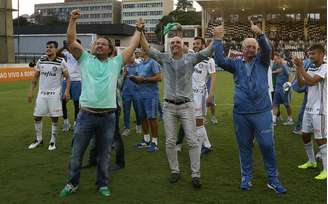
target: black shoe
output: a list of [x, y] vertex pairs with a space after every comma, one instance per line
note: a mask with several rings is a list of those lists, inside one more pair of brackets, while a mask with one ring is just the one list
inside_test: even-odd
[[110, 166], [110, 171], [116, 171], [124, 168], [124, 165], [114, 164]]
[[192, 184], [194, 188], [200, 188], [201, 186], [200, 178], [196, 177], [193, 177], [192, 180]]
[[176, 183], [180, 178], [180, 174], [178, 173], [171, 173], [170, 177], [169, 178], [169, 182], [172, 183]]
[[97, 166], [97, 164], [95, 163], [87, 163], [87, 164], [80, 167], [83, 169], [85, 169]]

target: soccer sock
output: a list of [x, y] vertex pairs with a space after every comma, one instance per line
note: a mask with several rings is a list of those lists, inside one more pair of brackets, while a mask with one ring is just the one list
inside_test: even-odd
[[158, 138], [152, 138], [152, 143], [155, 143], [157, 147], [158, 142]]
[[316, 162], [313, 148], [313, 144], [312, 141], [306, 144], [304, 144], [304, 147], [308, 157], [308, 160], [311, 162]]
[[198, 139], [200, 147], [203, 145], [205, 137], [204, 139], [204, 136], [202, 128], [203, 127], [205, 126], [197, 126], [196, 128], [196, 132]]
[[148, 143], [149, 141], [150, 143], [150, 135], [149, 134], [145, 134], [144, 137], [144, 141]]
[[211, 146], [210, 142], [208, 138], [207, 132], [204, 125], [203, 127], [202, 125], [201, 129], [201, 133], [203, 138], [203, 142], [202, 145], [207, 148], [211, 148]]
[[64, 125], [68, 125], [69, 124], [69, 120], [68, 119], [64, 119]]
[[275, 124], [277, 120], [277, 116], [275, 115], [273, 115], [273, 121]]
[[35, 127], [36, 137], [37, 141], [41, 141], [42, 139], [42, 121], [35, 121]]
[[319, 147], [321, 155], [323, 167], [324, 170], [327, 171], [327, 145], [325, 144], [323, 145], [322, 145]]
[[50, 143], [53, 143], [51, 142], [56, 143], [57, 128], [57, 123], [52, 122], [52, 130]]
[[288, 121], [293, 121], [292, 116], [288, 116], [288, 120], [287, 118]]

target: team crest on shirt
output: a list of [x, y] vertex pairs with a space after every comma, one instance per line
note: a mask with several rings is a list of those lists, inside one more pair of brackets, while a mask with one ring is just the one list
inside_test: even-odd
[[57, 67], [55, 66], [53, 66], [52, 69], [55, 73], [57, 71]]

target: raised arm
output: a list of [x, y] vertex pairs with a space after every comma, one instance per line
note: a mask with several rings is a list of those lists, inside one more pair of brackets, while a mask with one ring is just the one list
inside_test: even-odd
[[136, 30], [129, 43], [129, 46], [125, 49], [124, 49], [122, 53], [123, 57], [124, 65], [127, 64], [131, 56], [133, 55], [134, 51], [139, 45], [141, 34], [143, 30], [144, 26], [144, 23], [142, 19], [139, 19], [137, 22], [136, 26]]
[[294, 59], [293, 57], [293, 63], [295, 64], [297, 73], [297, 79], [300, 86], [308, 85], [309, 86], [313, 86], [320, 82], [322, 80], [322, 76], [316, 75], [312, 76], [310, 75], [305, 71], [303, 61], [300, 59], [295, 57]]
[[224, 36], [224, 28], [223, 26], [219, 26], [215, 28], [214, 33], [216, 37], [216, 38], [213, 43], [214, 53], [215, 53], [214, 56], [215, 63], [220, 67], [229, 72], [234, 73], [235, 71], [235, 64], [234, 60], [227, 58], [224, 57], [224, 48], [222, 42], [222, 40]]
[[251, 31], [257, 35], [258, 36], [257, 38], [260, 50], [260, 54], [259, 52], [260, 58], [262, 63], [268, 66], [270, 65], [270, 61], [272, 49], [271, 45], [270, 45], [268, 40], [266, 36], [258, 26], [251, 21]]
[[160, 53], [161, 55], [160, 51], [156, 50], [157, 49], [150, 48], [150, 46], [143, 32], [141, 35], [140, 44], [142, 48], [147, 54], [149, 57], [155, 60], [160, 64], [161, 64]]
[[79, 59], [83, 52], [83, 48], [76, 40], [76, 22], [77, 20], [80, 16], [80, 10], [73, 10], [71, 13], [68, 27], [67, 32], [67, 44], [70, 52], [74, 57], [77, 61]]

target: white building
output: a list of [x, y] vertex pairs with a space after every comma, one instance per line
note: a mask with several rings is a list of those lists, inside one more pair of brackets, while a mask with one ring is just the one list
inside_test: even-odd
[[92, 0], [84, 1], [80, 0], [78, 1], [70, 0], [66, 0], [62, 3], [55, 3], [35, 4], [35, 14], [40, 14], [43, 16], [56, 16], [59, 20], [66, 21], [68, 20], [68, 17], [71, 11], [75, 9], [81, 9], [81, 16], [78, 21], [79, 24], [105, 24], [120, 23], [121, 17], [120, 19], [121, 11], [121, 2], [114, 0]]
[[168, 15], [173, 9], [173, 0], [122, 0], [122, 12], [121, 19], [122, 23], [128, 24], [134, 26], [138, 18], [143, 18], [145, 22], [145, 31], [147, 35], [148, 40], [151, 42], [157, 41], [156, 40], [155, 32], [156, 26], [164, 15]]

